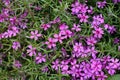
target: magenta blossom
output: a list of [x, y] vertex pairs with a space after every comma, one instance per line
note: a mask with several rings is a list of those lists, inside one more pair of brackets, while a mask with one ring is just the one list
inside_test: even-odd
[[81, 27], [80, 29], [79, 25], [80, 27], [79, 23], [77, 26], [77, 24], [73, 24], [73, 26], [72, 30], [75, 30], [76, 32], [81, 31]]
[[40, 33], [39, 35], [38, 30], [34, 30], [36, 31], [31, 31], [31, 34], [30, 39], [39, 40], [37, 39], [43, 35], [41, 34]]
[[73, 50], [76, 52], [80, 52], [84, 50], [84, 47], [83, 49], [82, 43], [75, 43], [74, 47], [73, 45]]
[[46, 62], [46, 57], [45, 59], [46, 55], [43, 55], [40, 53], [39, 52], [35, 59], [37, 64], [44, 62]]
[[106, 4], [106, 1], [100, 2], [102, 1], [98, 1], [97, 4], [98, 8], [104, 8]]
[[47, 42], [44, 43], [47, 44], [48, 48], [50, 48], [50, 49], [55, 47], [56, 45], [57, 40], [53, 39], [54, 38], [49, 38]]
[[60, 66], [59, 61], [58, 59], [53, 62], [51, 63], [53, 64], [52, 67], [53, 69], [58, 70]]
[[59, 34], [54, 34], [54, 39], [56, 42], [60, 41], [58, 42], [62, 43], [62, 40], [65, 38], [63, 37], [62, 36], [59, 32]]
[[89, 17], [85, 14], [78, 14], [78, 18], [80, 19], [80, 22], [88, 22], [87, 18], [88, 20]]
[[96, 30], [92, 31], [94, 35], [95, 38], [102, 38], [103, 33], [104, 35], [104, 30], [103, 32], [102, 28], [98, 27], [100, 28], [96, 28], [94, 29]]
[[15, 50], [19, 50], [17, 49], [21, 47], [19, 42], [15, 41], [16, 42], [13, 42], [12, 48]]
[[41, 27], [43, 29], [46, 31], [47, 29], [51, 27], [51, 25], [49, 24], [42, 24]]
[[97, 43], [97, 41], [94, 37], [90, 37], [86, 39], [88, 40], [86, 41], [88, 45], [90, 45], [95, 46], [93, 45]]
[[34, 55], [35, 57], [36, 53], [36, 48], [32, 47], [32, 45], [29, 45], [28, 48], [30, 49], [27, 49], [27, 53], [29, 53], [29, 56], [33, 56]]
[[23, 65], [19, 62], [21, 61], [15, 60], [13, 64], [14, 67], [19, 68]]

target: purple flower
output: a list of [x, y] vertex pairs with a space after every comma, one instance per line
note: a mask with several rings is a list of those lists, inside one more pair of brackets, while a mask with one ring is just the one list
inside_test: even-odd
[[33, 48], [32, 45], [29, 45], [28, 48], [30, 49], [27, 49], [27, 53], [29, 53], [29, 57], [30, 56], [36, 55], [36, 48]]
[[41, 27], [43, 29], [46, 31], [47, 29], [51, 27], [51, 25], [49, 24], [42, 24]]
[[88, 22], [87, 18], [88, 20], [89, 17], [85, 14], [79, 14], [77, 15], [80, 20], [80, 22]]
[[59, 34], [54, 34], [54, 39], [56, 42], [60, 41], [58, 42], [62, 43], [62, 40], [65, 38], [63, 37], [62, 36], [59, 32]]
[[118, 44], [120, 41], [120, 39], [116, 37], [116, 39], [115, 37], [113, 42], [115, 43], [113, 44]]
[[15, 60], [13, 64], [14, 67], [19, 68], [23, 65], [19, 62], [21, 61]]
[[114, 4], [118, 4], [116, 3], [120, 2], [120, 0], [113, 0]]
[[91, 65], [92, 73], [97, 73], [98, 71], [102, 71], [102, 65], [100, 61], [101, 60], [96, 59], [92, 59], [91, 61]]
[[59, 28], [61, 31], [69, 29], [68, 28], [68, 26], [64, 23], [60, 25]]
[[3, 2], [7, 7], [10, 3], [10, 0], [3, 0]]
[[97, 4], [98, 8], [104, 8], [106, 4], [106, 1], [100, 2], [102, 1], [98, 1]]
[[84, 50], [83, 45], [82, 47], [82, 43], [75, 43], [75, 45], [73, 45], [73, 50], [76, 52], [80, 52]]
[[93, 45], [97, 43], [97, 41], [94, 37], [90, 37], [86, 39], [88, 40], [86, 41], [88, 45], [90, 45], [95, 46]]
[[41, 34], [40, 33], [39, 35], [38, 30], [34, 30], [36, 31], [31, 31], [31, 34], [30, 39], [39, 40], [37, 39], [43, 35]]
[[100, 28], [95, 28], [95, 30], [93, 32], [95, 38], [102, 38], [103, 33], [104, 35], [104, 30], [103, 32], [102, 28], [98, 27]]
[[71, 12], [72, 10], [72, 14], [78, 14], [80, 10], [80, 4], [77, 0], [75, 3], [71, 5], [72, 7]]
[[105, 72], [100, 72], [100, 73], [95, 76], [97, 76], [97, 80], [106, 80], [107, 76], [103, 73]]
[[39, 52], [35, 59], [37, 64], [44, 62], [46, 62], [46, 57], [45, 59], [46, 55], [43, 55], [40, 53]]
[[118, 59], [116, 59], [112, 58], [110, 64], [109, 62], [109, 66], [110, 66], [115, 69], [117, 69], [120, 65], [120, 63]]
[[76, 32], [81, 31], [81, 28], [78, 27], [81, 25], [77, 24], [73, 24], [73, 26], [72, 30], [75, 30]]
[[64, 36], [64, 38], [67, 38], [70, 37], [68, 38], [72, 37], [72, 32], [69, 30], [63, 30], [59, 32], [61, 33], [60, 34]]
[[60, 66], [59, 61], [57, 58], [53, 63], [52, 61], [52, 67], [53, 69], [58, 70]]
[[46, 45], [47, 43], [48, 48], [52, 49], [51, 48], [53, 47], [53, 49], [56, 45], [57, 40], [53, 39], [54, 38], [49, 38], [48, 41], [45, 42]]
[[14, 43], [13, 41], [12, 48], [15, 50], [19, 50], [17, 49], [21, 47], [19, 42], [15, 41]]
[[67, 70], [68, 70], [69, 66], [68, 65], [68, 61], [65, 61], [65, 60], [61, 62], [60, 66], [62, 70], [62, 71]]
[[92, 23], [99, 25], [103, 23], [104, 23], [104, 16], [103, 18], [102, 14], [94, 16], [93, 17], [93, 22]]

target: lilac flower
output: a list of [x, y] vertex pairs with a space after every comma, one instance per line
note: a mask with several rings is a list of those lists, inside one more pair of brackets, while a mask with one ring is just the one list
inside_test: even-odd
[[48, 72], [48, 68], [49, 67], [45, 66], [42, 68], [42, 72], [47, 73]]
[[116, 30], [117, 29], [113, 26], [108, 25], [110, 24], [105, 24], [104, 27], [110, 34], [113, 34]]
[[61, 31], [69, 29], [68, 28], [68, 26], [64, 23], [60, 25], [59, 28]]
[[14, 25], [18, 23], [17, 17], [15, 15], [14, 17], [10, 18], [10, 22], [13, 26]]
[[80, 20], [80, 22], [88, 22], [88, 20], [86, 19], [90, 18], [86, 15], [84, 14], [79, 14], [77, 15]]
[[84, 50], [84, 47], [83, 49], [82, 43], [75, 43], [74, 47], [73, 45], [73, 50], [76, 52], [80, 52]]
[[7, 7], [10, 3], [10, 0], [3, 0], [3, 2]]
[[88, 8], [89, 7], [85, 4], [83, 4], [81, 3], [79, 7], [80, 9], [80, 13], [85, 14], [87, 12]]
[[94, 16], [93, 17], [93, 23], [99, 25], [103, 23], [104, 23], [104, 19], [102, 15], [102, 14]]
[[78, 14], [80, 9], [79, 5], [80, 7], [80, 4], [77, 0], [75, 3], [71, 5], [72, 7], [71, 12], [72, 10], [72, 14]]
[[58, 16], [55, 20], [51, 21], [50, 20], [50, 24], [55, 24], [60, 22], [61, 21], [59, 17]]
[[108, 72], [110, 75], [114, 75], [116, 73], [115, 69], [112, 68], [112, 66], [106, 66], [106, 68]]
[[60, 66], [62, 70], [62, 71], [67, 70], [68, 70], [69, 66], [68, 65], [68, 61], [62, 61], [60, 65]]
[[46, 31], [47, 29], [51, 27], [51, 25], [49, 24], [42, 24], [41, 27], [43, 29]]
[[102, 71], [102, 65], [100, 61], [101, 60], [93, 59], [91, 61], [91, 65], [92, 73], [97, 73], [98, 71]]
[[13, 64], [14, 67], [19, 68], [23, 65], [19, 62], [21, 61], [15, 60]]
[[116, 39], [115, 37], [113, 42], [115, 43], [113, 44], [118, 44], [120, 41], [120, 39], [116, 37]]
[[64, 30], [60, 31], [60, 34], [65, 36], [63, 37], [66, 38], [70, 37], [68, 38], [72, 37], [72, 32], [69, 30]]
[[104, 30], [103, 32], [102, 28], [98, 27], [100, 28], [95, 28], [95, 30], [93, 32], [95, 38], [102, 38], [103, 33], [104, 35]]
[[79, 25], [73, 24], [73, 26], [72, 30], [75, 30], [76, 32], [81, 31], [81, 28], [78, 27], [81, 25], [77, 24]]
[[45, 59], [46, 55], [43, 55], [40, 53], [39, 52], [35, 59], [37, 64], [44, 62], [46, 62], [46, 57]]
[[118, 50], [120, 53], [120, 46], [118, 46]]
[[62, 40], [65, 38], [63, 37], [62, 36], [59, 32], [59, 34], [54, 34], [54, 38], [56, 42], [60, 41], [58, 42], [62, 43]]
[[50, 48], [54, 47], [53, 48], [57, 45], [56, 44], [57, 41], [55, 39], [51, 38], [49, 38], [48, 41], [45, 42], [46, 45], [47, 43], [48, 48], [52, 49]]
[[120, 0], [113, 0], [114, 4], [116, 4], [120, 2]]
[[17, 49], [21, 47], [19, 42], [15, 41], [14, 43], [13, 41], [12, 48], [15, 50], [19, 50]]
[[60, 66], [59, 61], [57, 58], [53, 63], [52, 61], [52, 67], [53, 69], [58, 70]]
[[36, 48], [32, 47], [32, 45], [29, 45], [28, 48], [30, 49], [27, 49], [27, 53], [29, 53], [29, 57], [30, 56], [36, 55]]
[[116, 59], [112, 58], [110, 64], [109, 62], [109, 66], [110, 66], [115, 69], [117, 69], [120, 65], [120, 63], [118, 59]]
[[93, 8], [94, 7], [90, 6], [90, 9], [87, 10], [89, 14], [93, 14]]
[[104, 8], [106, 4], [106, 1], [100, 2], [102, 1], [98, 1], [97, 4], [98, 8]]
[[37, 39], [43, 35], [41, 34], [40, 33], [39, 35], [38, 30], [34, 30], [36, 31], [31, 31], [31, 34], [30, 39], [39, 40]]
[[95, 46], [93, 45], [97, 43], [97, 41], [94, 37], [90, 37], [86, 39], [88, 40], [86, 41], [88, 45], [90, 45]]
[[105, 72], [99, 72], [101, 73], [97, 74], [97, 80], [106, 80], [107, 76], [103, 73]]

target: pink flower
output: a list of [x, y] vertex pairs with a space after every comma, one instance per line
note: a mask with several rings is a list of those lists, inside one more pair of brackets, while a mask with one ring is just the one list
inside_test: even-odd
[[84, 50], [84, 46], [83, 48], [82, 43], [75, 43], [75, 46], [74, 44], [73, 48], [75, 52], [80, 52]]
[[104, 35], [104, 30], [103, 32], [102, 28], [98, 27], [99, 28], [95, 28], [95, 30], [93, 32], [95, 38], [102, 38], [103, 33]]
[[79, 14], [77, 15], [80, 20], [80, 22], [88, 22], [88, 20], [86, 19], [90, 18], [86, 15], [84, 14]]
[[120, 63], [118, 59], [116, 59], [112, 58], [110, 64], [109, 62], [109, 66], [110, 66], [115, 69], [117, 69], [120, 65]]
[[36, 31], [31, 31], [31, 34], [30, 39], [39, 40], [37, 39], [43, 35], [39, 34], [38, 35], [38, 30], [34, 30]]
[[46, 55], [43, 55], [40, 53], [39, 52], [35, 59], [37, 64], [44, 62], [46, 62], [46, 57], [45, 59]]
[[13, 42], [12, 48], [15, 50], [19, 50], [17, 49], [21, 47], [19, 42], [15, 41], [16, 42]]
[[98, 8], [104, 8], [106, 4], [106, 1], [100, 2], [102, 1], [98, 1], [97, 4]]
[[15, 60], [13, 64], [14, 67], [19, 68], [23, 65], [19, 62], [21, 61]]
[[68, 26], [64, 23], [60, 25], [59, 28], [61, 30], [67, 30], [68, 28]]
[[72, 30], [75, 30], [76, 32], [81, 31], [81, 28], [78, 27], [81, 25], [77, 24], [79, 25], [73, 24], [73, 26]]
[[71, 5], [72, 7], [71, 12], [72, 10], [72, 14], [78, 14], [80, 10], [80, 6], [79, 8], [80, 4], [77, 0], [75, 3]]
[[53, 69], [58, 70], [60, 66], [59, 61], [58, 59], [53, 62], [51, 63], [53, 64], [52, 67]]
[[48, 48], [50, 48], [50, 50], [53, 46], [53, 49], [56, 45], [56, 40], [52, 38], [49, 38], [47, 42], [44, 43], [47, 44]]
[[88, 40], [86, 41], [88, 45], [90, 45], [95, 46], [93, 45], [97, 43], [97, 42], [95, 38], [94, 37], [90, 37], [86, 39]]
[[99, 25], [103, 23], [104, 23], [104, 16], [103, 18], [102, 14], [94, 16], [93, 17], [93, 22], [92, 23]]
[[72, 32], [69, 30], [64, 30], [60, 31], [60, 34], [65, 36], [63, 37], [65, 38], [70, 37], [68, 38], [72, 37]]
[[43, 29], [46, 31], [47, 29], [51, 27], [51, 25], [49, 24], [42, 24], [41, 27]]
[[105, 72], [100, 72], [100, 73], [95, 76], [97, 76], [97, 80], [106, 80], [107, 76], [103, 73]]
[[62, 40], [65, 38], [63, 37], [62, 36], [59, 32], [59, 34], [54, 34], [54, 39], [56, 42], [60, 41], [58, 42], [62, 43]]
[[36, 48], [33, 48], [32, 45], [29, 45], [28, 48], [30, 49], [27, 49], [27, 53], [29, 53], [29, 57], [30, 56], [36, 55]]

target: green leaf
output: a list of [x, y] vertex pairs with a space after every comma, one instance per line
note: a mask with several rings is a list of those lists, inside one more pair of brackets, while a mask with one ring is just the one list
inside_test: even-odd
[[106, 80], [120, 80], [120, 74], [118, 74], [108, 77], [108, 79]]

